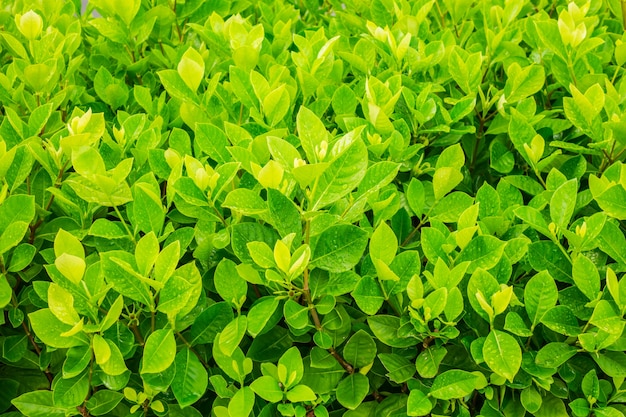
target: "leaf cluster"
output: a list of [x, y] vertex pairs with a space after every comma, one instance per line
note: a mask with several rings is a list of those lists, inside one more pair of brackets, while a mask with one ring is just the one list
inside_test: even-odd
[[624, 3], [619, 0], [211, 0], [92, 0], [83, 12], [79, 0], [0, 0], [0, 412], [2, 417], [130, 416], [215, 417], [398, 417], [402, 416], [617, 417], [626, 414], [626, 103]]

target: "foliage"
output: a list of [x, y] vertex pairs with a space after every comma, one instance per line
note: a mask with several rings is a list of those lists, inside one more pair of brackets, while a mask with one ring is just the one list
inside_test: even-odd
[[620, 0], [324, 0], [93, 0], [82, 15], [79, 0], [2, 0], [0, 11], [0, 311], [0, 412], [5, 417], [122, 416], [321, 417], [470, 416], [623, 416], [626, 411], [626, 277], [626, 77], [626, 48]]

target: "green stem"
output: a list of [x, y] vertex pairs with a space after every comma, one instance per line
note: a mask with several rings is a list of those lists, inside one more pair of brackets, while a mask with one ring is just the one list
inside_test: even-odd
[[134, 235], [131, 231], [120, 212], [117, 206], [113, 205], [114, 210], [122, 223], [125, 230], [130, 238], [132, 242], [136, 244], [136, 241]]

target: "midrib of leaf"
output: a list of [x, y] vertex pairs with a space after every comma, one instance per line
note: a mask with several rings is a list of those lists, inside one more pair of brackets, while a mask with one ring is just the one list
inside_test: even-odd
[[[348, 147], [344, 151], [335, 161], [336, 161], [340, 158], [343, 158], [340, 165], [331, 176], [331, 179], [327, 181], [326, 187], [322, 190], [320, 195], [316, 200], [311, 210], [314, 211], [319, 209], [318, 205], [322, 200], [325, 195], [330, 192], [330, 190], [335, 180], [339, 177], [339, 173], [343, 170], [344, 166], [348, 163], [348, 158], [345, 158], [346, 155], [353, 150], [353, 147], [357, 146], [357, 142], [360, 142], [361, 139], [357, 140]], [[319, 183], [327, 174], [332, 166], [332, 162], [322, 175], [316, 182], [315, 186], [317, 187]], [[343, 190], [344, 195], [350, 192], [352, 190]]]

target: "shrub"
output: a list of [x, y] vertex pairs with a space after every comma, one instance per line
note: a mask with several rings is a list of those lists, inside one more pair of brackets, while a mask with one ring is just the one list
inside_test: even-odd
[[626, 84], [623, 77], [626, 52], [620, 0], [577, 2], [537, 0], [270, 0], [93, 0], [82, 15], [79, 1], [2, 1], [0, 43], [0, 299], [1, 318], [0, 412], [6, 417], [123, 416], [318, 417], [467, 416], [623, 416], [626, 409], [626, 321], [626, 165]]

